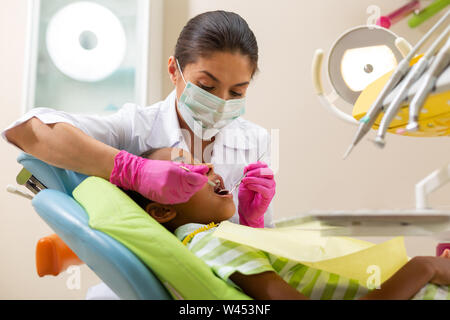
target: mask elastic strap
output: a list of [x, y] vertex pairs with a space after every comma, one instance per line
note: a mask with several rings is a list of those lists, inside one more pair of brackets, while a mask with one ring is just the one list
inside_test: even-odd
[[176, 60], [177, 66], [182, 78], [186, 85], [187, 85], [187, 81], [186, 83], [182, 70], [181, 72], [181, 68], [180, 66], [177, 57]]

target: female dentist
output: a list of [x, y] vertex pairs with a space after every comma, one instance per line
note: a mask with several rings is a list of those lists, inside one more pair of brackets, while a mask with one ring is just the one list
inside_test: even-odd
[[272, 226], [272, 214], [269, 205], [275, 193], [275, 183], [273, 175], [265, 162], [256, 161], [264, 155], [269, 160], [269, 137], [266, 130], [240, 117], [245, 112], [245, 97], [248, 85], [257, 70], [258, 50], [256, 39], [245, 20], [234, 12], [214, 11], [201, 14], [191, 19], [183, 29], [177, 41], [174, 55], [168, 60], [168, 72], [175, 89], [165, 100], [148, 107], [127, 103], [117, 113], [105, 117], [89, 115], [75, 115], [47, 108], [34, 108], [1, 132], [3, 138], [26, 152], [51, 165], [106, 179], [120, 187], [133, 190], [154, 201], [170, 204], [185, 202], [208, 182], [205, 173], [210, 169], [205, 165], [183, 165], [190, 170], [180, 169], [180, 163], [145, 159], [138, 156], [147, 150], [164, 147], [178, 147], [189, 151], [201, 163], [212, 163], [224, 180], [224, 187], [231, 188], [246, 172], [246, 176], [233, 196], [238, 209], [231, 221], [254, 227]]

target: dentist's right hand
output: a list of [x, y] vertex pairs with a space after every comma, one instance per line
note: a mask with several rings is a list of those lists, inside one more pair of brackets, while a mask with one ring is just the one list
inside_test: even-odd
[[186, 202], [199, 190], [207, 183], [208, 179], [206, 174], [210, 169], [205, 165], [195, 165], [183, 164], [183, 166], [191, 170], [191, 173], [178, 167], [182, 164], [169, 161], [147, 159], [134, 155], [122, 150], [114, 157], [114, 167], [111, 173], [110, 182], [122, 188], [135, 191], [149, 199], [162, 204], [173, 204]]

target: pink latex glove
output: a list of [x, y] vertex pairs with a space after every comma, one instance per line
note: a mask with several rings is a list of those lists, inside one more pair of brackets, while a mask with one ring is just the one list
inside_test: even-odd
[[[147, 159], [133, 155], [123, 150], [118, 153], [114, 159], [114, 167], [110, 177], [110, 182], [118, 186], [127, 190], [134, 190], [149, 199], [162, 204], [171, 204], [187, 202], [197, 191], [201, 189], [208, 180], [206, 174], [209, 169], [206, 165], [193, 165], [177, 163], [169, 161]], [[191, 170], [191, 173], [179, 167], [181, 165]]]
[[238, 211], [240, 219], [240, 224], [252, 227], [260, 228], [264, 228], [264, 214], [267, 210], [269, 205], [275, 194], [276, 183], [275, 182], [273, 172], [264, 162], [256, 162], [245, 167], [244, 174], [247, 173], [246, 177], [242, 181], [239, 187], [238, 200]]

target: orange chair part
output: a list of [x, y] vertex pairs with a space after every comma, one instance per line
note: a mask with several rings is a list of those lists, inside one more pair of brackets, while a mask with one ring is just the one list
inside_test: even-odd
[[37, 242], [36, 249], [36, 267], [39, 277], [42, 277], [46, 275], [51, 275], [56, 276], [67, 269], [70, 265], [79, 265], [83, 263], [69, 247], [61, 240], [57, 234], [53, 234], [42, 238]]

